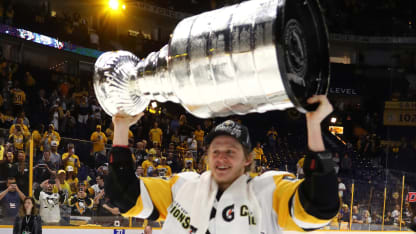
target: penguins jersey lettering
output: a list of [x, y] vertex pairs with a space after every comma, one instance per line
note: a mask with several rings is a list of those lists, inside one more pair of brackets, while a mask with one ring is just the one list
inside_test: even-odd
[[252, 179], [245, 174], [241, 176], [218, 197], [218, 186], [212, 178], [210, 170], [200, 175], [193, 172], [185, 172], [176, 174], [168, 180], [157, 178], [140, 177], [138, 184], [140, 190], [135, 205], [122, 214], [127, 217], [148, 218], [155, 218], [154, 214], [158, 214], [157, 218], [166, 219], [162, 229], [162, 233], [198, 233], [202, 234], [235, 233], [247, 234], [252, 233], [280, 233], [284, 230], [301, 231], [317, 229], [326, 226], [336, 214], [338, 209], [332, 210], [327, 218], [319, 218], [308, 213], [300, 199], [300, 186], [305, 179], [298, 180], [292, 173], [272, 171]]

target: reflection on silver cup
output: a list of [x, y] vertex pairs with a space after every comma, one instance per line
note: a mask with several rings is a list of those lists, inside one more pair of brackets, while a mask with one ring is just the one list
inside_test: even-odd
[[306, 99], [315, 94], [326, 94], [329, 84], [329, 58], [326, 26], [317, 0], [253, 0], [186, 18], [175, 27], [170, 43], [157, 52], [153, 52], [141, 60], [127, 51], [108, 52], [99, 57], [95, 65], [94, 88], [99, 103], [110, 116], [119, 113], [134, 115], [144, 110], [152, 99], [162, 102], [170, 101], [179, 103], [191, 113], [202, 118], [278, 110], [294, 107], [304, 113], [310, 108], [306, 103]]

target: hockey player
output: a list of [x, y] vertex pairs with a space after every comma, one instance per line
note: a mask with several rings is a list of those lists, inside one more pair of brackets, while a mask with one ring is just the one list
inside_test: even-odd
[[319, 107], [314, 111], [306, 114], [309, 155], [305, 159], [304, 165], [305, 179], [299, 180], [292, 174], [287, 172], [267, 172], [250, 180], [245, 172], [253, 160], [250, 155], [251, 146], [247, 127], [229, 120], [215, 127], [205, 139], [208, 151], [208, 162], [210, 170], [200, 175], [190, 172], [176, 174], [169, 180], [141, 177], [137, 179], [130, 151], [127, 147], [129, 126], [135, 123], [142, 115], [132, 117], [114, 116], [114, 144], [109, 160], [110, 173], [105, 184], [105, 189], [112, 203], [117, 206], [123, 215], [151, 219], [166, 219], [161, 233], [196, 233], [200, 234], [239, 233], [280, 233], [284, 230], [293, 230], [297, 231], [318, 229], [328, 224], [337, 213], [340, 205], [338, 194], [337, 181], [330, 152], [326, 152], [321, 133], [321, 121], [332, 112], [332, 107], [326, 96], [315, 96], [307, 100], [310, 104], [319, 103]]

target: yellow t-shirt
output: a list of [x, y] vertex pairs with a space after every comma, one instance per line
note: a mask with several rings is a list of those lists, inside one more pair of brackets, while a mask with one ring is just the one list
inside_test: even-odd
[[144, 173], [145, 176], [147, 176], [147, 170], [150, 166], [154, 167], [154, 165], [151, 161], [147, 160], [146, 160], [142, 162], [142, 166]]
[[163, 132], [162, 131], [160, 128], [152, 128], [149, 132], [149, 138], [151, 141], [152, 142], [156, 142], [161, 143], [162, 139]]
[[93, 143], [93, 153], [97, 152], [102, 151], [105, 149], [105, 143], [107, 142], [107, 138], [104, 133], [100, 131], [101, 132], [94, 131], [90, 138], [90, 139]]
[[165, 176], [170, 177], [172, 174], [170, 166], [166, 165], [158, 165], [157, 168], [159, 170], [164, 170], [165, 172]]
[[74, 169], [74, 174], [76, 174], [78, 173], [78, 169], [80, 166], [80, 161], [78, 156], [74, 154], [73, 154], [69, 157], [69, 154], [70, 153], [64, 153], [62, 156], [62, 161], [66, 159], [66, 158], [70, 157], [69, 158], [67, 162], [65, 163], [64, 168], [66, 168], [68, 166], [72, 166]]
[[10, 127], [9, 132], [9, 134], [13, 134], [15, 130], [17, 125], [20, 126], [20, 127], [22, 131], [23, 135], [27, 136], [30, 135], [30, 132], [28, 128], [25, 124], [14, 124]]
[[196, 130], [194, 131], [195, 137], [195, 139], [199, 142], [203, 142], [204, 140], [204, 131], [202, 130]]
[[66, 180], [65, 181], [66, 185], [67, 183], [69, 187], [68, 193], [69, 191], [69, 196], [71, 196], [73, 194], [77, 193], [77, 187], [79, 182], [78, 178], [75, 177], [75, 179], [70, 178]]
[[26, 96], [25, 92], [19, 89], [13, 89], [12, 91], [11, 89], [12, 97], [12, 101], [13, 105], [22, 105], [24, 104], [26, 100]]
[[264, 155], [263, 150], [264, 149], [256, 147], [253, 149], [254, 155], [254, 159], [259, 160], [261, 160], [263, 155]]
[[15, 148], [19, 150], [23, 150], [24, 146], [24, 136], [22, 135], [18, 135], [12, 134], [8, 137], [11, 138], [13, 137], [13, 143]]
[[48, 131], [44, 131], [46, 132], [44, 133], [43, 138], [47, 138], [48, 140], [48, 144], [50, 145], [52, 141], [56, 141], [58, 145], [59, 146], [61, 138], [60, 137], [59, 133], [53, 130], [52, 131], [50, 134]]

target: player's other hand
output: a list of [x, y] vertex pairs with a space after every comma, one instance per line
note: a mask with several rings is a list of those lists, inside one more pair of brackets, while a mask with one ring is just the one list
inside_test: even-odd
[[308, 104], [312, 104], [319, 103], [319, 105], [315, 111], [313, 111], [306, 113], [306, 117], [308, 121], [309, 122], [316, 123], [320, 124], [333, 110], [333, 107], [326, 96], [327, 95], [316, 95], [314, 96], [309, 98], [307, 101]]

